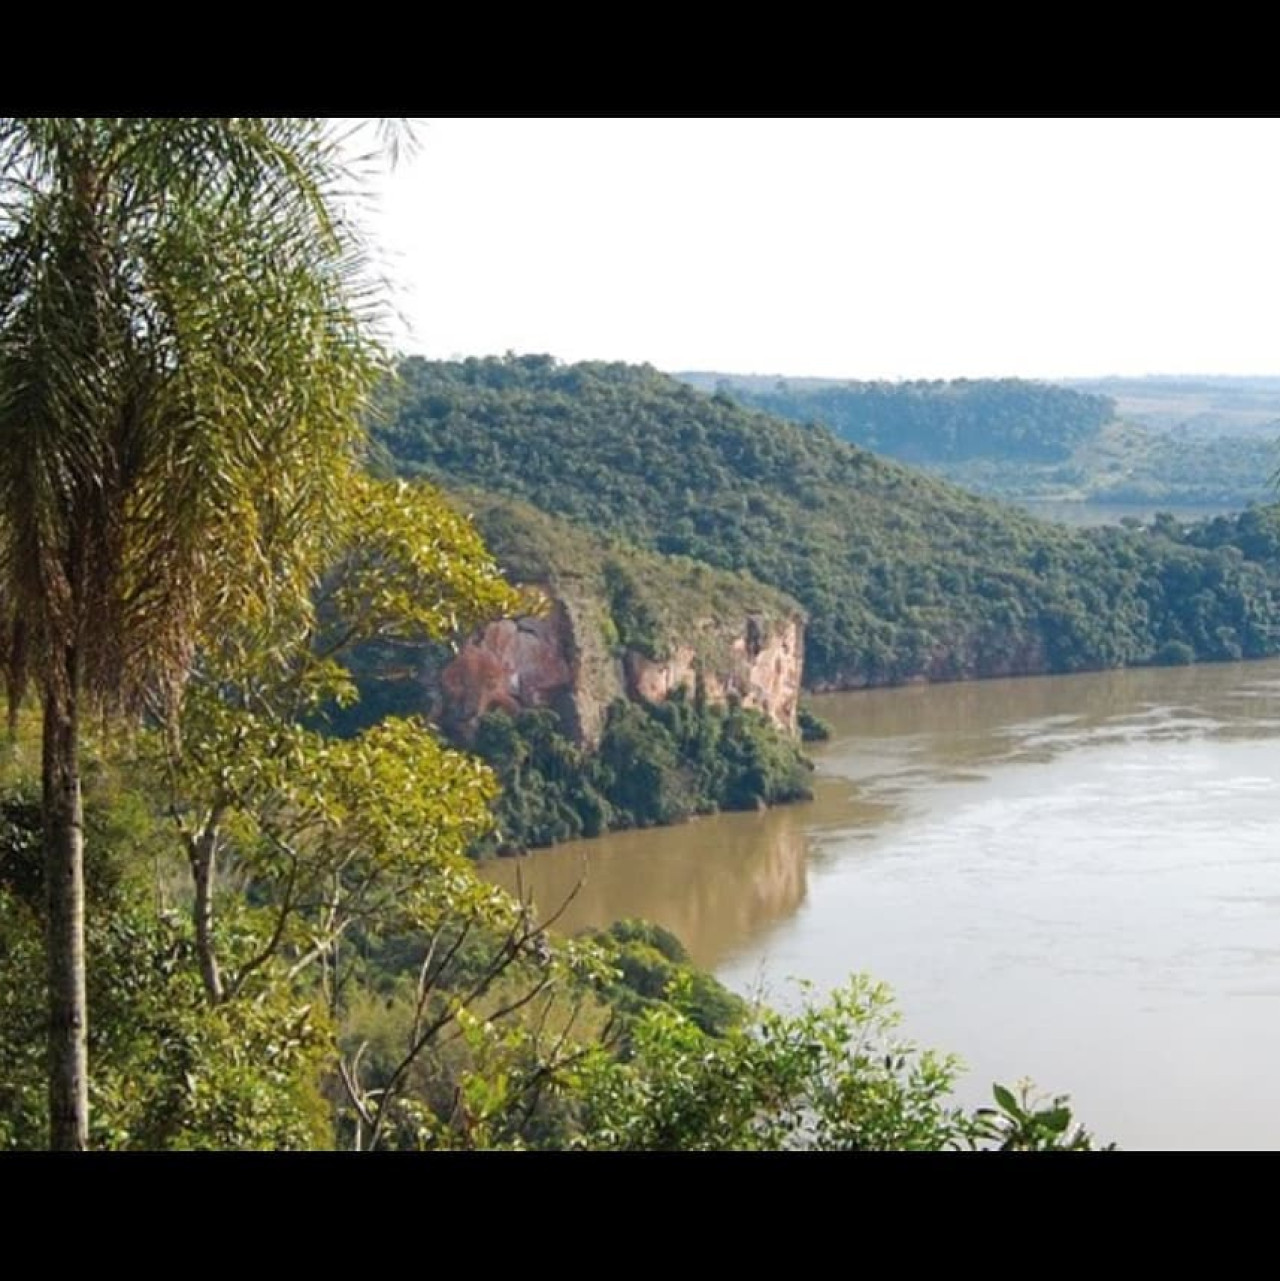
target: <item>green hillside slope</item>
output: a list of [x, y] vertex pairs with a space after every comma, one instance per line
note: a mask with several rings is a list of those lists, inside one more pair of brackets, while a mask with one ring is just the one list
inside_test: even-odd
[[1091, 668], [1191, 658], [1220, 659], [1277, 653], [1277, 592], [1268, 570], [1226, 540], [1211, 550], [1193, 547], [1175, 529], [1075, 531], [1049, 525], [838, 440], [824, 429], [799, 425], [744, 408], [722, 394], [708, 395], [648, 367], [606, 364], [561, 365], [546, 355], [448, 362], [406, 361], [374, 435], [398, 472], [518, 496], [548, 511], [648, 548], [746, 572], [795, 596], [809, 611], [805, 680], [816, 688]]

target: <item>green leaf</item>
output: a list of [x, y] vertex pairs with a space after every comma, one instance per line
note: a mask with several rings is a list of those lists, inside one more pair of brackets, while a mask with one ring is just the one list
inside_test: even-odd
[[1024, 1114], [1018, 1105], [1014, 1095], [1007, 1087], [994, 1082], [993, 1087], [993, 1095], [997, 1103], [1003, 1111], [1012, 1116], [1022, 1118]]
[[1071, 1113], [1068, 1107], [1058, 1107], [1053, 1109], [1037, 1113], [1036, 1118], [1041, 1125], [1052, 1133], [1060, 1134], [1066, 1131], [1071, 1121]]

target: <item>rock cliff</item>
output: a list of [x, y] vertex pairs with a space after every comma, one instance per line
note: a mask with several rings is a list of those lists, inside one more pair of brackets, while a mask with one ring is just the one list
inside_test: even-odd
[[799, 615], [773, 620], [750, 614], [744, 619], [728, 619], [701, 623], [701, 642], [677, 644], [667, 659], [657, 661], [635, 650], [626, 650], [623, 660], [628, 695], [650, 701], [661, 701], [679, 687], [693, 695], [699, 692], [711, 703], [718, 704], [736, 696], [744, 706], [760, 711], [785, 733], [797, 736], [797, 705], [802, 675], [803, 623]]
[[[621, 697], [660, 702], [679, 689], [718, 705], [736, 697], [745, 707], [758, 710], [786, 734], [797, 737], [797, 706], [802, 677], [803, 619], [799, 612], [778, 618], [759, 614], [690, 620], [688, 633], [659, 658], [622, 644], [609, 646], [609, 621], [599, 602], [573, 595], [553, 597], [545, 614], [492, 623], [467, 640], [439, 676], [440, 719], [449, 730], [469, 739], [480, 717], [497, 708], [512, 713], [543, 706], [555, 711], [574, 740], [592, 747], [599, 741], [609, 703]], [[550, 597], [554, 588], [541, 584]]]
[[492, 709], [513, 713], [543, 706], [557, 712], [567, 733], [578, 742], [593, 745], [599, 741], [608, 703], [626, 693], [617, 663], [608, 652], [599, 602], [578, 592], [556, 598], [549, 583], [540, 585], [549, 602], [545, 613], [490, 623], [467, 640], [439, 676], [439, 720], [449, 731], [469, 740], [479, 719]]
[[524, 505], [471, 494], [468, 507], [511, 580], [539, 589], [548, 604], [540, 613], [489, 624], [462, 644], [454, 659], [430, 678], [438, 720], [452, 733], [469, 740], [479, 719], [490, 710], [553, 709], [572, 738], [590, 747], [599, 742], [609, 704], [618, 697], [660, 702], [678, 689], [717, 705], [734, 698], [767, 716], [783, 733], [797, 737], [797, 706], [802, 680], [804, 613], [792, 599], [741, 574], [718, 571], [692, 561], [612, 545]]

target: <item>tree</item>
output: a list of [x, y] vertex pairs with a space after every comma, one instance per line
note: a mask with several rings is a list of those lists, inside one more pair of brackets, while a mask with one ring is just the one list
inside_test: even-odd
[[[355, 699], [355, 686], [342, 660], [361, 642], [445, 641], [497, 616], [529, 608], [528, 600], [506, 583], [473, 526], [432, 487], [353, 476], [346, 503], [331, 519], [341, 538], [341, 556], [320, 575], [309, 597], [311, 626], [274, 628], [265, 622], [206, 638], [194, 662], [180, 717], [148, 741], [159, 746], [170, 814], [178, 823], [193, 882], [193, 927], [206, 994], [215, 1005], [238, 993], [247, 977], [278, 953], [305, 916], [306, 956], [323, 958], [351, 923], [415, 892], [445, 865], [463, 863], [467, 849], [492, 826], [492, 781], [479, 760], [445, 749], [434, 732], [418, 721], [389, 717], [353, 738], [331, 738], [318, 725], [327, 707]], [[266, 942], [229, 982], [224, 981], [213, 928], [215, 883], [219, 859], [234, 866], [242, 888], [277, 912]]]
[[307, 629], [314, 572], [333, 536], [330, 520], [358, 463], [359, 417], [380, 364], [359, 244], [337, 198], [351, 177], [338, 132], [318, 118], [0, 118], [0, 598], [5, 628], [22, 627], [21, 655], [43, 702], [42, 803], [48, 910], [50, 1140], [53, 1147], [78, 1150], [88, 1143], [81, 738], [89, 714], [175, 704], [199, 637], [258, 620], [278, 634], [284, 616]]

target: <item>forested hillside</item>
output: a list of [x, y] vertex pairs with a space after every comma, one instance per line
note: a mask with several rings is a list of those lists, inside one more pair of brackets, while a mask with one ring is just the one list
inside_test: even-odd
[[[491, 489], [653, 549], [748, 573], [795, 596], [807, 610], [806, 679], [811, 687], [835, 687], [1272, 654], [1280, 647], [1275, 579], [1243, 541], [1228, 532], [1212, 550], [1184, 537], [1173, 523], [1148, 531], [1120, 528], [1073, 531], [1044, 523], [838, 440], [830, 433], [747, 409], [722, 394], [708, 396], [645, 365], [559, 364], [545, 355], [451, 362], [404, 361], [400, 386], [388, 395], [375, 435], [387, 463], [402, 474]], [[1274, 512], [1253, 518], [1272, 525]]]

